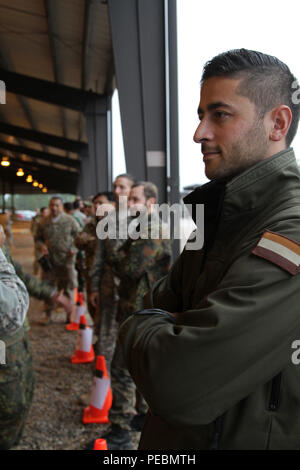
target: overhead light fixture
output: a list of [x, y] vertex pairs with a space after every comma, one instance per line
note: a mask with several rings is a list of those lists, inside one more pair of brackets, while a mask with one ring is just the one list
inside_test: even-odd
[[43, 193], [47, 193], [47, 191], [48, 191], [46, 187], [45, 186], [42, 190]]
[[41, 184], [38, 185], [41, 190], [43, 188], [43, 184], [39, 183]]
[[32, 175], [29, 174], [26, 179], [26, 182], [30, 183], [34, 182], [33, 181]]
[[35, 187], [38, 187], [39, 185], [38, 181], [36, 180], [31, 184]]
[[10, 164], [9, 157], [5, 156], [3, 156], [1, 161], [1, 165], [4, 166], [8, 166], [6, 167], [10, 166]]
[[19, 168], [17, 172], [16, 171], [16, 175], [20, 177], [24, 176], [24, 172], [22, 168]]

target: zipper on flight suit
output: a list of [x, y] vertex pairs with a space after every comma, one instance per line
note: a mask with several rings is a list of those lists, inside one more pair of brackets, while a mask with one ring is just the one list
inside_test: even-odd
[[279, 374], [275, 376], [272, 380], [271, 390], [268, 408], [269, 411], [277, 411], [279, 407], [280, 395], [281, 377], [282, 373], [280, 372]]
[[219, 445], [221, 434], [223, 421], [224, 415], [222, 415], [215, 419], [215, 420], [213, 424], [214, 429], [213, 433], [212, 440], [209, 450], [217, 450], [219, 449]]

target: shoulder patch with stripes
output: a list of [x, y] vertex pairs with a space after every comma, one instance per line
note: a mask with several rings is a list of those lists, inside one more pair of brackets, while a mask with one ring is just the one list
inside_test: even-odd
[[282, 235], [270, 231], [266, 231], [261, 238], [252, 253], [277, 265], [288, 272], [293, 275], [297, 274], [300, 268], [300, 244]]

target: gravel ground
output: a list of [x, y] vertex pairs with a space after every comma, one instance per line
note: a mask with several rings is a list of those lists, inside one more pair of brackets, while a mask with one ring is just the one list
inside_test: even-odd
[[[83, 364], [73, 365], [70, 361], [70, 356], [75, 352], [76, 332], [69, 332], [65, 330], [65, 313], [59, 309], [54, 316], [52, 323], [46, 326], [40, 325], [43, 309], [43, 303], [31, 298], [28, 315], [31, 327], [30, 335], [32, 352], [34, 360], [35, 377], [36, 381], [34, 399], [29, 414], [23, 435], [19, 445], [12, 449], [17, 450], [82, 450], [90, 443], [101, 436], [109, 426], [96, 424], [83, 425], [81, 421], [84, 407], [82, 398], [85, 394], [88, 399], [92, 384], [92, 368], [90, 364]], [[33, 252], [33, 245], [28, 223], [23, 222], [14, 224], [13, 230], [15, 246], [11, 250], [15, 258], [20, 262], [27, 271], [32, 272]], [[137, 447], [139, 434], [134, 432], [133, 439]]]

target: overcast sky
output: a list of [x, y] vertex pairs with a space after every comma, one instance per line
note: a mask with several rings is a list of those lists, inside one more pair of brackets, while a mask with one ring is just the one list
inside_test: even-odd
[[[179, 129], [180, 175], [180, 188], [190, 184], [198, 184], [207, 181], [203, 171], [204, 167], [200, 150], [200, 145], [193, 143], [193, 135], [198, 122], [197, 109], [199, 103], [200, 91], [199, 83], [203, 66], [205, 62], [221, 52], [228, 50], [242, 47], [257, 50], [276, 56], [288, 65], [295, 76], [300, 80], [299, 41], [299, 21], [300, 5], [299, 0], [288, 0], [284, 2], [276, 0], [252, 0], [246, 3], [236, 0], [216, 0], [208, 2], [201, 0], [177, 0], [178, 30]], [[114, 145], [115, 149], [114, 166], [114, 176], [126, 170], [121, 142], [120, 123], [117, 109], [118, 103], [114, 98]], [[292, 144], [300, 161], [300, 137], [299, 132]]]

